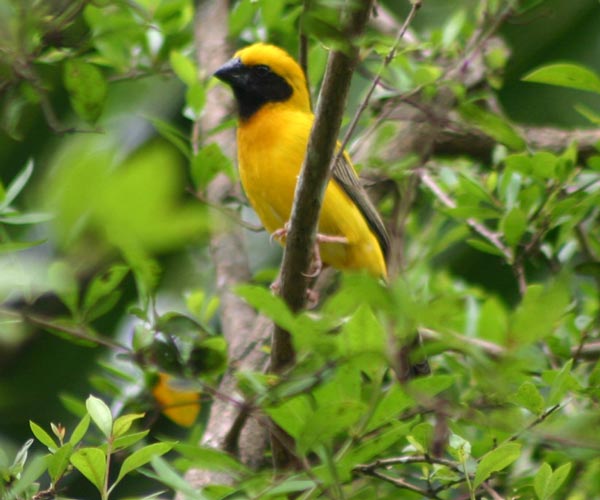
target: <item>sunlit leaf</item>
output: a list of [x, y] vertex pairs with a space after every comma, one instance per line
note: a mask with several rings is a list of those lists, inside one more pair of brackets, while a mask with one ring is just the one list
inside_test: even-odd
[[507, 443], [499, 446], [482, 457], [478, 465], [473, 483], [474, 488], [476, 488], [484, 481], [490, 477], [492, 473], [500, 471], [504, 469], [514, 462], [521, 455], [521, 444], [513, 442], [514, 443]]
[[86, 401], [86, 408], [92, 420], [101, 431], [108, 439], [112, 434], [113, 420], [111, 412], [107, 405], [100, 399], [92, 395], [90, 395]]
[[101, 449], [88, 447], [89, 448], [82, 448], [73, 453], [70, 458], [72, 465], [82, 474], [101, 492], [103, 489], [105, 476], [107, 472], [106, 467], [106, 455]]
[[548, 65], [534, 70], [523, 77], [524, 81], [549, 84], [559, 86], [600, 93], [600, 78], [596, 73], [585, 67], [580, 65], [568, 63], [557, 63]]

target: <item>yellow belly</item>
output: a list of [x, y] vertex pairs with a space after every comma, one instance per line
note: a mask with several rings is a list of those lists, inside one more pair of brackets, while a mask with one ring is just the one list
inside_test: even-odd
[[[250, 119], [238, 127], [238, 159], [241, 182], [251, 204], [268, 232], [272, 233], [283, 227], [290, 217], [296, 183], [304, 156], [313, 119], [312, 115], [282, 109], [278, 104], [266, 105]], [[318, 230], [322, 234], [346, 237], [348, 243], [326, 243], [319, 245], [323, 262], [339, 269], [365, 269], [375, 276], [386, 277], [386, 267], [379, 243], [360, 211], [337, 183], [331, 180], [326, 190], [320, 217]]]

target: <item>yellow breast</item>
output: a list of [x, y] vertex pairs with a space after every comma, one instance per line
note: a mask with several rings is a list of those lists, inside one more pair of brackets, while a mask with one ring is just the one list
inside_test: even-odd
[[[290, 217], [296, 183], [304, 156], [314, 117], [310, 114], [286, 108], [275, 102], [264, 106], [249, 119], [239, 124], [238, 132], [238, 159], [241, 182], [249, 200], [269, 234], [283, 227]], [[319, 232], [326, 235], [344, 236], [349, 244], [329, 243], [320, 245], [321, 257], [325, 263], [340, 269], [365, 269], [375, 276], [386, 277], [386, 267], [379, 243], [358, 208], [335, 181], [330, 181], [326, 191], [319, 222]]]

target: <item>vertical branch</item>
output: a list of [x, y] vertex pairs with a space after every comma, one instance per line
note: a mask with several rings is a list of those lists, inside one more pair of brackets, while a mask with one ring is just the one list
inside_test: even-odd
[[[330, 55], [317, 109], [316, 116], [296, 190], [281, 272], [281, 295], [292, 311], [297, 312], [304, 307], [307, 290], [307, 275], [315, 242], [319, 215], [325, 191], [330, 175], [330, 167], [340, 127], [351, 78], [357, 61], [358, 49], [353, 46], [346, 52], [333, 51]], [[280, 373], [294, 362], [294, 351], [289, 333], [276, 326], [273, 336], [271, 356], [271, 370], [275, 373]], [[373, 0], [362, 0], [347, 17], [346, 33], [351, 40], [362, 32], [372, 7]], [[292, 462], [292, 457], [287, 449], [281, 447], [280, 442], [272, 439], [274, 462], [277, 468], [285, 467]]]

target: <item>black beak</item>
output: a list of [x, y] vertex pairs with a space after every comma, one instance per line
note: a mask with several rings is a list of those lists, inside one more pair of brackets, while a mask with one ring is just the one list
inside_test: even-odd
[[246, 66], [241, 62], [240, 58], [235, 58], [230, 60], [218, 69], [214, 74], [215, 77], [224, 82], [232, 86], [244, 86], [249, 75]]

